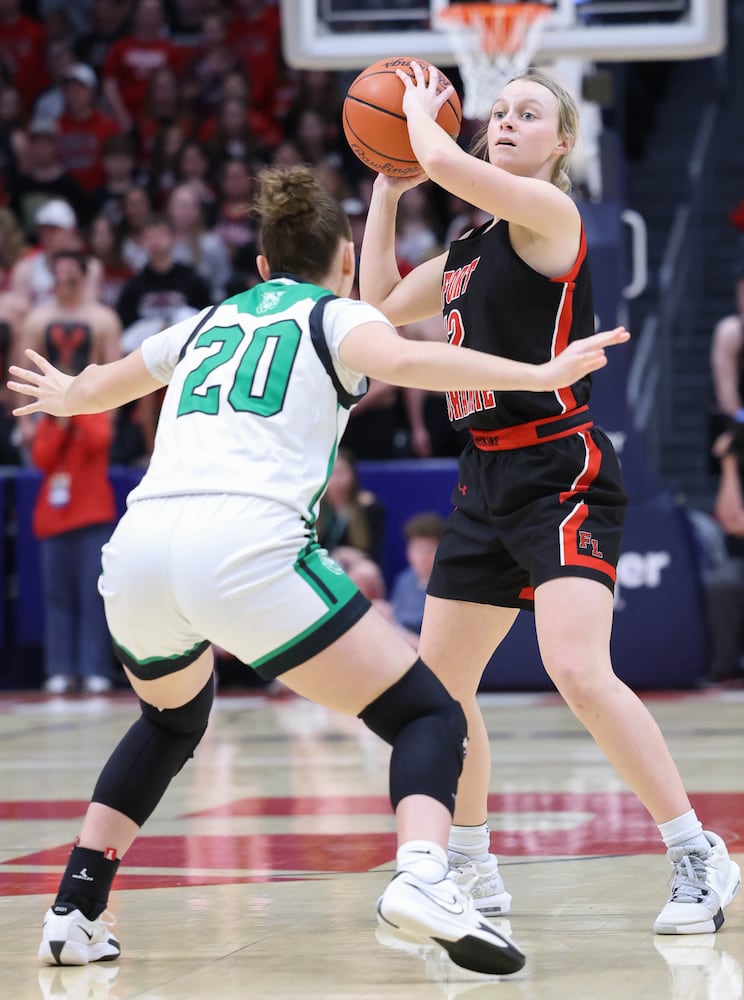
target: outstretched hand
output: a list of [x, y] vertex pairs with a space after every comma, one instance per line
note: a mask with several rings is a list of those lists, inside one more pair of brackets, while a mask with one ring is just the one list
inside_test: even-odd
[[627, 342], [630, 338], [630, 334], [624, 327], [620, 326], [612, 330], [600, 332], [589, 337], [571, 342], [563, 352], [542, 367], [547, 380], [546, 390], [554, 390], [571, 385], [590, 373], [604, 367], [608, 361], [605, 351], [606, 347]]
[[73, 415], [65, 405], [66, 393], [73, 380], [72, 376], [65, 374], [53, 366], [46, 358], [29, 348], [24, 351], [27, 358], [37, 367], [38, 371], [27, 369], [14, 365], [9, 366], [9, 374], [22, 381], [8, 381], [7, 386], [11, 391], [25, 396], [34, 397], [30, 403], [13, 409], [12, 414], [18, 417], [37, 412], [42, 412], [61, 417]]

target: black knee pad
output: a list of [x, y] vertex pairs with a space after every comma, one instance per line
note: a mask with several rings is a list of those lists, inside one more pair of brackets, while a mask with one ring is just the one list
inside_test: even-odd
[[370, 729], [393, 747], [390, 764], [390, 798], [394, 809], [407, 795], [422, 794], [435, 798], [453, 814], [457, 784], [462, 768], [467, 738], [466, 720], [462, 708], [428, 667], [419, 658], [404, 676], [364, 709], [359, 716]]
[[143, 825], [159, 802], [172, 779], [192, 756], [206, 730], [214, 695], [214, 681], [211, 677], [206, 685], [191, 701], [176, 709], [159, 710], [140, 699], [142, 714], [124, 736], [112, 754], [100, 775], [91, 800], [106, 805], [124, 814], [139, 826]]

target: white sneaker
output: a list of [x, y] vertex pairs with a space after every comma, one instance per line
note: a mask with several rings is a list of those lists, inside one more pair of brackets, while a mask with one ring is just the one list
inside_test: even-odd
[[112, 685], [110, 679], [104, 676], [94, 675], [82, 678], [82, 692], [90, 694], [102, 694], [111, 691]]
[[448, 855], [450, 870], [447, 876], [473, 897], [475, 907], [486, 916], [499, 916], [510, 912], [512, 895], [506, 891], [503, 879], [498, 869], [498, 861], [495, 855], [489, 854], [487, 860], [482, 862], [473, 861], [466, 855], [449, 850]]
[[38, 950], [38, 958], [46, 965], [69, 966], [79, 966], [98, 961], [113, 961], [120, 957], [120, 944], [111, 931], [114, 920], [105, 921], [102, 916], [90, 921], [77, 909], [70, 910], [62, 906], [56, 906], [57, 911], [66, 910], [67, 912], [56, 912], [54, 907], [50, 908], [45, 915], [43, 926], [42, 941]]
[[58, 695], [74, 692], [75, 686], [73, 678], [66, 675], [57, 674], [50, 677], [46, 680], [43, 686], [43, 690], [47, 693]]
[[406, 938], [437, 945], [444, 949], [455, 964], [473, 971], [493, 975], [506, 975], [517, 971], [525, 965], [525, 957], [509, 938], [505, 937], [476, 910], [471, 897], [449, 878], [433, 884], [424, 882], [409, 872], [400, 872], [392, 880], [378, 901], [377, 910], [379, 922], [390, 930], [398, 932]]
[[704, 835], [712, 847], [707, 855], [676, 848], [669, 849], [668, 856], [673, 866], [672, 889], [669, 899], [655, 921], [653, 928], [657, 934], [697, 934], [712, 933], [718, 930], [724, 922], [724, 908], [732, 901], [740, 886], [741, 879], [739, 866], [731, 860], [723, 840], [714, 833], [704, 830]]

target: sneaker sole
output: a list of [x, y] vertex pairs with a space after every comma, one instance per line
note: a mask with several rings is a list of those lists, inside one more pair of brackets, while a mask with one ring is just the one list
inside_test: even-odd
[[120, 956], [120, 951], [111, 952], [113, 947], [107, 942], [103, 942], [89, 946], [81, 943], [66, 941], [42, 941], [38, 951], [38, 958], [42, 963], [52, 966], [84, 966], [93, 962], [105, 962], [117, 960]]
[[[454, 964], [471, 971], [494, 975], [507, 975], [520, 970], [524, 966], [526, 959], [523, 953], [509, 940], [490, 927], [482, 925], [481, 936], [477, 933], [463, 934], [462, 924], [452, 921], [452, 939], [442, 936], [447, 933], [446, 916], [442, 916], [443, 926], [436, 930], [422, 922], [419, 914], [405, 906], [397, 908], [389, 907], [387, 914], [382, 914], [381, 899], [377, 910], [379, 923], [390, 933], [396, 933], [408, 941], [418, 941], [424, 944], [435, 943], [445, 950]], [[480, 928], [471, 928], [475, 932]]]
[[445, 950], [453, 963], [471, 971], [489, 975], [508, 975], [523, 969], [526, 960], [524, 955], [510, 942], [498, 935], [504, 946], [496, 946], [474, 935], [467, 935], [455, 942], [435, 937], [431, 938]]

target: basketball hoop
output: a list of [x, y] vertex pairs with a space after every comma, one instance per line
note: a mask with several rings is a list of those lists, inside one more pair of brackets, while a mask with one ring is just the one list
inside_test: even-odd
[[467, 118], [484, 118], [488, 116], [496, 96], [507, 82], [527, 69], [538, 47], [541, 35], [551, 8], [539, 2], [517, 3], [455, 3], [443, 8], [435, 15], [435, 25], [448, 32], [459, 67], [465, 92], [464, 96], [463, 113]]

